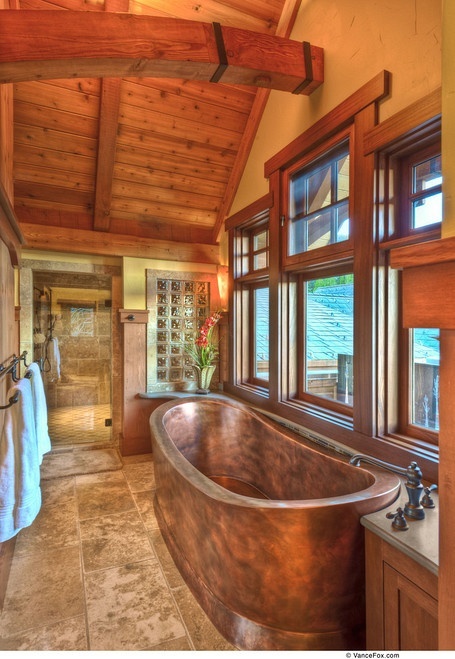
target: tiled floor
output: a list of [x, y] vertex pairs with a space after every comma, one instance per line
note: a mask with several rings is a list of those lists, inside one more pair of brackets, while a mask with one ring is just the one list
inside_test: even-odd
[[235, 650], [212, 625], [191, 594], [174, 565], [159, 531], [153, 510], [154, 474], [150, 456], [127, 459], [121, 470], [42, 480], [43, 506], [32, 526], [21, 531], [18, 536], [3, 609], [0, 618], [0, 650], [117, 650]]
[[105, 443], [111, 441], [111, 427], [105, 425], [105, 420], [111, 418], [111, 404], [105, 404], [103, 405], [92, 405], [58, 408], [53, 408], [48, 410], [48, 424], [52, 447], [57, 448], [63, 446], [84, 444], [91, 443]]

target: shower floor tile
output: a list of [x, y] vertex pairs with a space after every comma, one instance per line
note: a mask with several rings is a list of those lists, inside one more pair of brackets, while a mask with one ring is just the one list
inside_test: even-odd
[[107, 442], [111, 441], [111, 426], [105, 426], [105, 420], [111, 418], [111, 404], [105, 404], [103, 405], [85, 405], [73, 407], [52, 408], [48, 410], [48, 426], [52, 447], [56, 448], [61, 446]]

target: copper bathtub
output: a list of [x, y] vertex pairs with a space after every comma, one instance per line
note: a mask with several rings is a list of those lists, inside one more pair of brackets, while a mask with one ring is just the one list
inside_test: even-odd
[[155, 509], [161, 531], [176, 565], [198, 601], [218, 630], [236, 647], [247, 650], [360, 649], [364, 646], [364, 539], [359, 517], [391, 504], [399, 494], [400, 482], [395, 475], [373, 467], [352, 467], [344, 456], [306, 440], [241, 404], [221, 399], [195, 397], [163, 404], [153, 412], [150, 419], [156, 478]]

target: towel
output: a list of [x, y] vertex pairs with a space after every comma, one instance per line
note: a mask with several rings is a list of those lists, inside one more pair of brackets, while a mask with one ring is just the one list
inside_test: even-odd
[[3, 431], [0, 440], [0, 543], [14, 536], [23, 528], [31, 525], [41, 508], [40, 472], [31, 386], [29, 379], [23, 378], [10, 388], [8, 395], [8, 399], [19, 393], [17, 402], [5, 410], [5, 415]]
[[52, 338], [48, 341], [47, 350], [47, 356], [49, 361], [50, 367], [50, 375], [52, 381], [59, 380], [60, 378], [60, 354], [58, 342], [58, 338]]
[[34, 413], [35, 418], [36, 436], [38, 448], [39, 463], [42, 463], [43, 455], [51, 450], [51, 443], [48, 428], [48, 419], [46, 397], [39, 364], [33, 361], [27, 369], [26, 376], [30, 375]]

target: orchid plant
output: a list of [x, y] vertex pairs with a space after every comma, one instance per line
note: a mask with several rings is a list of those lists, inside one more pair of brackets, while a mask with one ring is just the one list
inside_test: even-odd
[[213, 330], [220, 319], [222, 315], [220, 311], [216, 311], [210, 316], [206, 318], [197, 336], [193, 342], [185, 344], [184, 349], [187, 354], [191, 356], [194, 361], [195, 365], [202, 369], [202, 368], [213, 365], [213, 363], [218, 356], [219, 352], [217, 343], [213, 339]]

